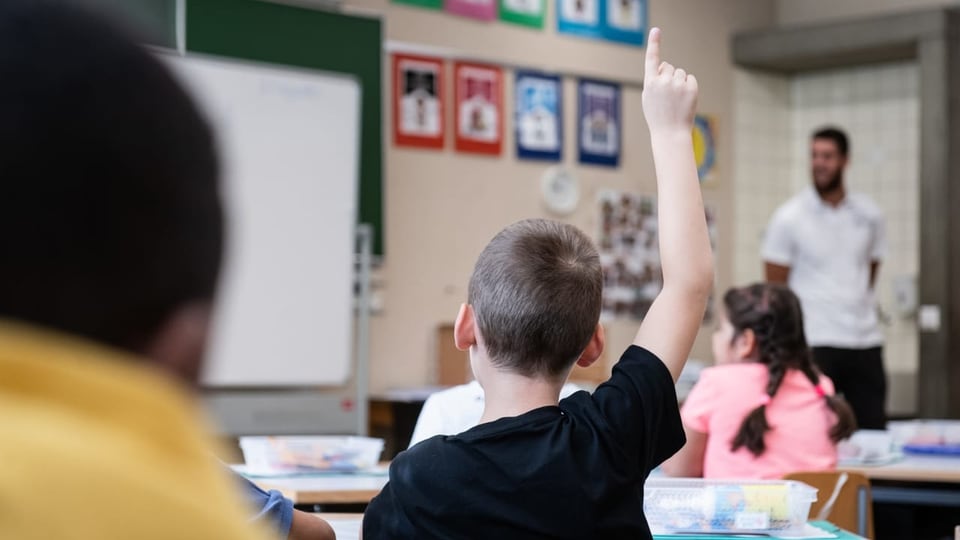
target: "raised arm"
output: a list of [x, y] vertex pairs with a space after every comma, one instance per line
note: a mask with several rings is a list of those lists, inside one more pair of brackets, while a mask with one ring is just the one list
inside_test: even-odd
[[664, 284], [638, 330], [634, 343], [649, 350], [662, 359], [676, 381], [685, 363], [702, 322], [707, 300], [713, 284], [713, 260], [693, 151], [692, 132], [698, 89], [695, 77], [660, 60], [660, 30], [655, 28], [650, 31], [646, 54], [643, 100], [643, 108], [650, 133], [658, 188], [659, 205], [659, 242]]

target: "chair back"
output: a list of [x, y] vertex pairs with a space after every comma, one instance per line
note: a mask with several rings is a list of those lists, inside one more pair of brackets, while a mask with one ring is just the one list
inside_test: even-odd
[[[832, 471], [834, 472], [797, 472], [786, 475], [784, 479], [799, 481], [818, 489], [818, 497], [811, 507], [810, 517], [824, 519], [843, 529], [853, 532], [870, 539], [874, 539], [872, 494], [869, 481], [864, 475], [857, 473]], [[831, 505], [824, 516], [819, 515], [829, 503]]]

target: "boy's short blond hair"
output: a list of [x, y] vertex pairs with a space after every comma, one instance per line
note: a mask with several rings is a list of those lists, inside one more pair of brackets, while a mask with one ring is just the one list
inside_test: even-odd
[[586, 347], [595, 331], [600, 315], [603, 278], [598, 253], [592, 241], [581, 231], [574, 226], [544, 219], [529, 219], [512, 224], [497, 234], [480, 254], [470, 281], [468, 296], [474, 311], [481, 338], [491, 361], [496, 365], [526, 376], [563, 377]]

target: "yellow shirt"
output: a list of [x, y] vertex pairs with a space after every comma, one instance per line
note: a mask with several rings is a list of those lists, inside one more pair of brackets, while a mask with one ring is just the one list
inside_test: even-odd
[[173, 380], [152, 370], [144, 360], [81, 340], [0, 320], [0, 538], [21, 540], [86, 539], [106, 540], [259, 539], [267, 537], [249, 523], [249, 512], [224, 468], [216, 461], [196, 404]]

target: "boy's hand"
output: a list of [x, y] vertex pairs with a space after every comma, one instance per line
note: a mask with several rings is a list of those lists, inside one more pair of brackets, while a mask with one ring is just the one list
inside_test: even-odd
[[644, 84], [642, 99], [644, 113], [650, 132], [679, 132], [688, 133], [692, 130], [698, 92], [697, 80], [693, 75], [660, 60], [660, 38], [661, 32], [659, 28], [652, 28], [649, 34], [646, 54]]
[[658, 187], [658, 233], [663, 280], [663, 287], [646, 314], [634, 342], [659, 357], [677, 380], [701, 325], [708, 297], [713, 284], [713, 259], [707, 230], [694, 153], [692, 130], [698, 91], [697, 81], [693, 76], [660, 60], [660, 29], [654, 28], [650, 32], [646, 53], [643, 107], [651, 135], [651, 146]]

